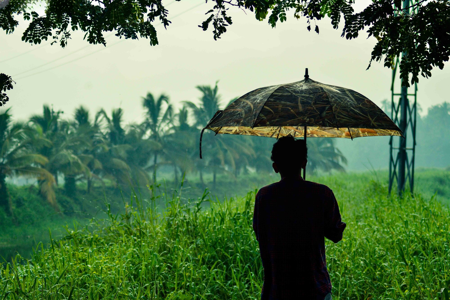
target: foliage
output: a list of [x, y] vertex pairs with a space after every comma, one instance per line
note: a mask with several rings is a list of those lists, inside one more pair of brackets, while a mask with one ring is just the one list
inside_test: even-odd
[[38, 179], [41, 183], [40, 188], [40, 192], [57, 211], [58, 209], [52, 187], [54, 180], [52, 174], [42, 167], [48, 163], [47, 157], [33, 151], [33, 147], [36, 149], [47, 146], [51, 143], [47, 139], [40, 137], [35, 137], [31, 129], [22, 123], [11, 124], [9, 109], [0, 114], [0, 207], [7, 213], [12, 214], [9, 195], [6, 184], [6, 177], [15, 176], [19, 176], [32, 177]]
[[443, 169], [422, 168], [418, 168], [415, 173], [415, 191], [420, 191], [425, 197], [430, 197], [434, 196], [446, 205], [450, 206], [450, 170], [449, 168], [442, 170]]
[[[206, 151], [203, 159], [197, 161], [198, 168], [202, 182], [202, 176], [203, 170], [212, 170], [214, 186], [216, 185], [216, 174], [219, 172], [229, 172], [237, 176], [239, 169], [246, 168], [245, 164], [252, 160], [255, 156], [251, 141], [248, 137], [215, 136], [212, 132], [206, 132], [202, 138], [202, 143]], [[220, 108], [221, 97], [218, 92], [218, 82], [216, 82], [214, 88], [210, 86], [196, 86], [202, 95], [199, 99], [201, 104], [197, 105], [190, 101], [184, 101], [185, 105], [190, 109], [195, 117], [195, 126], [203, 131], [205, 126]]]
[[[450, 52], [450, 41], [448, 37], [450, 25], [449, 2], [441, 0], [426, 1], [410, 1], [406, 7], [402, 7], [402, 0], [389, 0], [373, 1], [360, 12], [355, 12], [354, 1], [339, 0], [335, 1], [301, 0], [288, 1], [284, 0], [257, 1], [247, 0], [236, 0], [234, 1], [217, 1], [213, 9], [207, 12], [209, 16], [200, 26], [206, 31], [211, 22], [214, 26], [213, 32], [215, 40], [226, 32], [226, 27], [232, 24], [232, 18], [227, 14], [228, 6], [234, 6], [254, 12], [256, 19], [263, 20], [267, 18], [270, 25], [274, 28], [277, 23], [286, 21], [288, 12], [292, 10], [295, 18], [305, 17], [307, 21], [307, 29], [311, 31], [311, 21], [320, 20], [325, 17], [329, 17], [334, 29], [338, 29], [342, 16], [344, 23], [341, 36], [350, 39], [357, 38], [361, 32], [367, 31], [369, 37], [375, 37], [377, 42], [373, 49], [370, 62], [384, 60], [384, 67], [393, 68], [396, 58], [403, 54], [400, 66], [400, 74], [404, 85], [409, 85], [409, 75], [412, 75], [411, 83], [419, 82], [418, 74], [427, 78], [431, 76], [431, 70], [436, 66], [443, 70], [445, 62], [449, 60]], [[315, 25], [315, 31], [319, 34], [319, 26]]]
[[156, 99], [151, 93], [147, 93], [146, 97], [143, 97], [142, 104], [146, 111], [146, 118], [143, 124], [145, 134], [149, 134], [153, 143], [153, 148], [156, 150], [153, 156], [153, 181], [156, 181], [156, 176], [158, 165], [158, 155], [162, 154], [170, 160], [171, 154], [167, 151], [171, 149], [168, 146], [164, 137], [165, 131], [168, 126], [173, 123], [173, 107], [170, 103], [168, 95], [162, 94]]
[[[257, 20], [261, 21], [267, 18], [270, 25], [274, 28], [277, 23], [286, 21], [289, 12], [293, 10], [295, 19], [305, 18], [307, 22], [307, 29], [311, 31], [311, 24], [326, 17], [330, 19], [334, 28], [338, 29], [340, 23], [343, 18], [342, 38], [351, 39], [357, 38], [361, 32], [367, 31], [369, 37], [375, 37], [377, 41], [371, 54], [371, 62], [383, 60], [386, 67], [393, 67], [396, 59], [403, 53], [403, 57], [400, 64], [400, 72], [403, 84], [409, 85], [409, 74], [413, 83], [420, 81], [418, 76], [430, 77], [432, 69], [437, 66], [442, 70], [450, 54], [450, 41], [448, 37], [450, 25], [449, 2], [444, 0], [421, 1], [417, 0], [409, 2], [408, 7], [402, 7], [402, 0], [388, 0], [374, 1], [358, 13], [354, 8], [355, 2], [350, 0], [271, 0], [265, 1], [243, 0], [213, 0], [214, 7], [206, 12], [207, 18], [199, 27], [206, 31], [212, 24], [214, 40], [220, 38], [232, 23], [232, 18], [229, 14], [229, 6], [237, 7], [254, 13]], [[85, 34], [85, 39], [92, 44], [107, 44], [103, 33], [113, 31], [119, 37], [135, 39], [139, 37], [150, 39], [150, 45], [158, 44], [157, 33], [153, 22], [160, 21], [166, 29], [170, 23], [169, 12], [161, 0], [136, 0], [120, 1], [48, 0], [46, 4], [45, 14], [39, 15], [28, 1], [13, 1], [6, 7], [0, 10], [0, 28], [11, 34], [18, 25], [17, 16], [22, 14], [26, 20], [31, 20], [21, 39], [26, 42], [37, 44], [51, 38], [64, 48], [71, 37], [71, 31], [82, 30]], [[319, 26], [315, 25], [314, 31], [319, 33]]]
[[309, 139], [307, 147], [308, 147], [308, 163], [306, 168], [308, 172], [315, 172], [319, 170], [331, 172], [330, 171], [334, 170], [344, 172], [345, 170], [342, 164], [347, 164], [347, 160], [345, 156], [341, 152], [341, 151], [334, 146], [334, 139], [320, 138], [318, 139]]
[[[271, 171], [270, 153], [273, 139], [260, 141], [253, 137], [222, 135], [216, 136], [211, 132], [204, 133], [204, 159], [200, 159], [198, 150], [200, 131], [220, 107], [220, 96], [217, 81], [214, 87], [204, 85], [196, 87], [201, 94], [198, 103], [187, 101], [179, 111], [175, 113], [167, 95], [155, 97], [149, 92], [142, 100], [142, 108], [146, 118], [140, 123], [124, 124], [123, 119], [124, 110], [120, 108], [112, 110], [109, 114], [101, 108], [92, 120], [89, 111], [83, 106], [76, 108], [71, 119], [62, 119], [63, 112], [44, 104], [42, 113], [31, 116], [27, 124], [14, 123], [12, 133], [8, 133], [9, 116], [3, 127], [0, 123], [0, 142], [3, 138], [1, 134], [14, 134], [5, 140], [4, 153], [0, 153], [7, 166], [14, 155], [23, 158], [22, 163], [35, 173], [42, 194], [58, 211], [59, 207], [54, 192], [63, 178], [64, 182], [65, 197], [77, 200], [80, 192], [78, 186], [86, 184], [86, 193], [98, 189], [102, 190], [107, 183], [122, 189], [132, 186], [141, 189], [157, 181], [157, 169], [173, 168], [174, 181], [179, 182], [180, 178], [188, 174], [199, 173], [201, 184], [205, 187], [204, 174], [213, 174], [213, 188], [216, 189], [217, 175], [226, 174], [234, 180], [242, 173], [246, 173], [253, 169], [264, 172]], [[337, 170], [342, 171], [345, 158], [334, 146], [332, 141], [310, 141], [310, 171], [321, 170]], [[27, 175], [26, 173], [4, 168], [0, 178], [0, 192], [6, 193], [2, 180], [18, 175]], [[0, 203], [0, 207], [7, 209], [8, 205]], [[149, 175], [153, 172], [153, 178]]]
[[15, 83], [10, 76], [7, 75], [3, 73], [0, 73], [0, 107], [6, 104], [9, 100], [9, 98], [5, 92], [8, 90], [14, 89], [13, 88], [13, 82]]
[[167, 11], [160, 0], [118, 1], [81, 1], [51, 0], [46, 2], [45, 15], [40, 15], [28, 4], [23, 1], [13, 1], [5, 8], [0, 11], [0, 27], [8, 33], [12, 33], [18, 25], [15, 15], [23, 14], [25, 20], [31, 20], [21, 39], [32, 44], [38, 44], [42, 41], [51, 38], [55, 44], [59, 38], [59, 43], [62, 47], [66, 46], [68, 41], [71, 37], [71, 31], [82, 30], [90, 44], [106, 44], [103, 32], [116, 31], [116, 36], [135, 39], [139, 37], [149, 39], [151, 45], [159, 44], [153, 22], [158, 20], [166, 27], [170, 24]]
[[[189, 206], [179, 201], [182, 189], [169, 199], [163, 212], [153, 209], [162, 199], [154, 197], [147, 203], [134, 196], [126, 206], [126, 213], [119, 215], [109, 214], [109, 223], [94, 220], [89, 228], [68, 229], [64, 238], [51, 241], [49, 248], [39, 247], [31, 260], [25, 260], [18, 256], [12, 262], [0, 264], [0, 289], [2, 297], [19, 299], [32, 298], [48, 299], [64, 297], [74, 299], [86, 298], [220, 299], [259, 299], [263, 279], [263, 272], [257, 243], [252, 230], [252, 222], [254, 191], [241, 198], [212, 202], [209, 209], [202, 204], [210, 200], [206, 192]], [[327, 263], [333, 287], [333, 297], [339, 299], [435, 299], [444, 296], [450, 287], [450, 265], [447, 258], [450, 250], [450, 211], [433, 198], [426, 200], [420, 196], [387, 197], [387, 186], [362, 175], [340, 175], [318, 179], [333, 189], [337, 197], [343, 218], [347, 225], [343, 240], [337, 244], [326, 241]]]
[[450, 103], [445, 102], [430, 107], [428, 110], [428, 114], [419, 120], [418, 137], [421, 143], [417, 147], [425, 148], [422, 154], [424, 158], [417, 157], [419, 159], [429, 161], [436, 161], [440, 167], [445, 167], [450, 166], [450, 160], [448, 156], [450, 149], [450, 142], [448, 138], [441, 138], [444, 137], [448, 137], [450, 133]]
[[[55, 196], [58, 201], [58, 205], [61, 213], [56, 213], [53, 207], [44, 199], [38, 195], [38, 188], [36, 185], [16, 186], [11, 184], [7, 184], [11, 202], [12, 210], [15, 213], [13, 217], [0, 210], [0, 261], [4, 259], [8, 261], [18, 253], [25, 257], [30, 258], [33, 250], [39, 242], [46, 243], [49, 241], [49, 229], [54, 238], [59, 238], [64, 235], [65, 231], [62, 226], [68, 225], [72, 227], [76, 223], [80, 225], [88, 224], [90, 219], [94, 218], [103, 218], [107, 215], [103, 213], [106, 209], [105, 203], [107, 199], [113, 213], [117, 213], [122, 212], [123, 204], [123, 199], [121, 195], [121, 191], [108, 186], [102, 191], [93, 191], [88, 195], [84, 190], [79, 192], [76, 200], [66, 196], [64, 189], [60, 187], [55, 190]], [[128, 191], [122, 191], [126, 198]], [[148, 197], [146, 193], [142, 193], [142, 197]]]

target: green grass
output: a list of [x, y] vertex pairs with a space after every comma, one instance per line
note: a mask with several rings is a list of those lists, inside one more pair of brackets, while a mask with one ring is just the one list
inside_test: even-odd
[[426, 197], [430, 197], [436, 194], [436, 197], [446, 205], [450, 206], [450, 169], [444, 170], [440, 169], [420, 168], [416, 170], [416, 189]]
[[[61, 212], [57, 214], [52, 207], [42, 198], [38, 194], [37, 188], [33, 186], [22, 186], [8, 185], [14, 213], [14, 219], [7, 215], [0, 208], [0, 261], [9, 261], [19, 252], [23, 258], [31, 258], [33, 249], [41, 241], [45, 246], [50, 242], [49, 231], [51, 231], [53, 238], [57, 239], [65, 235], [64, 225], [73, 228], [75, 223], [82, 224], [87, 224], [91, 218], [103, 219], [107, 218], [106, 209], [106, 203], [109, 203], [111, 212], [115, 214], [124, 212], [124, 202], [134, 193], [128, 189], [116, 188], [109, 185], [105, 187], [97, 187], [88, 195], [84, 184], [79, 184], [76, 196], [68, 197], [61, 186], [56, 191], [56, 196]], [[232, 196], [244, 196], [248, 191], [269, 183], [274, 180], [274, 176], [256, 176], [256, 174], [248, 174], [241, 176], [236, 180], [219, 174], [217, 183], [214, 188], [212, 181], [212, 175], [207, 174], [205, 178], [206, 185], [210, 187], [210, 199], [221, 199]], [[174, 189], [178, 188], [180, 184], [176, 184], [172, 181], [161, 179], [153, 191], [159, 198], [158, 205], [162, 206], [171, 199]], [[194, 179], [184, 182], [183, 193], [180, 201], [184, 203], [190, 199], [194, 199], [202, 195], [205, 187]], [[135, 188], [135, 192], [142, 201], [146, 201], [151, 197], [147, 187]]]
[[[0, 299], [258, 299], [261, 289], [263, 272], [257, 243], [252, 230], [254, 191], [243, 197], [214, 201], [207, 207], [203, 203], [211, 199], [205, 194], [190, 205], [180, 201], [185, 195], [177, 193], [166, 202], [163, 197], [144, 200], [137, 197], [130, 199], [124, 214], [110, 215], [108, 221], [93, 220], [89, 226], [69, 229], [63, 239], [53, 240], [49, 247], [40, 247], [29, 261], [18, 256], [10, 263], [0, 265]], [[333, 299], [449, 299], [450, 279], [450, 210], [435, 198], [406, 195], [402, 198], [387, 195], [387, 186], [375, 180], [372, 174], [340, 174], [314, 179], [331, 187], [336, 194], [346, 226], [343, 240], [337, 244], [327, 241], [327, 262], [333, 286]], [[152, 209], [159, 205], [166, 208], [161, 211]]]

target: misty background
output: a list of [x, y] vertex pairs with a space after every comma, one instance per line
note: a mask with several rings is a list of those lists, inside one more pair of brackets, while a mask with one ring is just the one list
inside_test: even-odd
[[[0, 209], [0, 255], [9, 258], [18, 252], [31, 254], [31, 249], [38, 241], [48, 241], [48, 228], [52, 228], [54, 237], [64, 235], [63, 225], [81, 223], [110, 209], [114, 213], [122, 212], [135, 191], [129, 191], [128, 175], [139, 181], [144, 201], [158, 194], [160, 202], [170, 202], [172, 194], [178, 191], [183, 172], [187, 173], [183, 194], [184, 199], [203, 197], [206, 186], [211, 192], [211, 199], [222, 199], [226, 196], [242, 195], [278, 179], [271, 169], [270, 150], [276, 139], [232, 136], [214, 136], [210, 131], [205, 134], [203, 142], [204, 160], [198, 158], [198, 141], [201, 129], [218, 108], [222, 109], [233, 99], [260, 87], [303, 80], [306, 67], [312, 80], [355, 90], [370, 99], [390, 115], [392, 71], [376, 61], [367, 69], [375, 39], [362, 37], [349, 41], [340, 36], [340, 30], [333, 30], [329, 20], [318, 22], [320, 34], [307, 31], [306, 19], [297, 20], [291, 15], [274, 29], [235, 7], [229, 10], [234, 22], [220, 40], [214, 42], [212, 32], [204, 32], [199, 27], [211, 5], [203, 0], [165, 1], [171, 23], [167, 30], [157, 25], [159, 45], [150, 47], [148, 40], [120, 40], [113, 33], [105, 34], [107, 45], [89, 45], [80, 32], [74, 32], [65, 49], [45, 41], [39, 45], [30, 45], [20, 40], [29, 23], [22, 20], [13, 34], [0, 33], [0, 72], [11, 75], [16, 84], [8, 94], [10, 101], [0, 109], [0, 115], [11, 114], [9, 126], [16, 124], [32, 127], [30, 138], [47, 138], [56, 146], [43, 148], [36, 141], [31, 150], [48, 158], [47, 170], [53, 174], [58, 183], [46, 192], [44, 183], [31, 176], [6, 176], [10, 203], [0, 201], [4, 209]], [[418, 99], [416, 168], [440, 168], [439, 172], [431, 173], [417, 181], [419, 188], [430, 196], [437, 192], [442, 198], [450, 199], [448, 168], [450, 164], [450, 108], [448, 103], [450, 71], [447, 64], [443, 70], [433, 69], [431, 79], [419, 78]], [[378, 170], [380, 181], [386, 183], [389, 158], [389, 137], [368, 137], [353, 139], [308, 139], [310, 154], [306, 177], [333, 171], [357, 172]], [[143, 106], [144, 99], [150, 99], [149, 94], [157, 101], [163, 94], [168, 100], [162, 104], [156, 128], [151, 126], [149, 109]], [[171, 120], [161, 122], [170, 102], [173, 112]], [[356, 9], [365, 7], [371, 1], [356, 2]], [[149, 190], [144, 184], [156, 182], [160, 185]], [[155, 155], [161, 148], [169, 151]], [[192, 105], [184, 107], [188, 100]]]
[[[364, 95], [381, 107], [383, 100], [390, 99], [390, 90], [392, 71], [375, 62], [366, 71], [375, 39], [362, 37], [349, 41], [340, 37], [340, 30], [334, 30], [327, 20], [319, 22], [320, 34], [306, 31], [306, 20], [296, 20], [289, 15], [287, 22], [281, 23], [274, 29], [239, 10], [232, 8], [233, 24], [219, 41], [214, 41], [210, 32], [204, 32], [197, 26], [203, 21], [209, 5], [200, 0], [182, 2], [166, 2], [173, 22], [166, 31], [162, 26], [157, 26], [160, 45], [151, 47], [147, 40], [119, 40], [112, 34], [107, 35], [107, 45], [88, 45], [80, 32], [74, 32], [72, 38], [64, 49], [45, 41], [40, 45], [30, 45], [21, 41], [20, 37], [27, 25], [26, 21], [21, 22], [15, 32], [9, 35], [0, 31], [0, 66], [3, 72], [11, 75], [16, 82], [14, 89], [9, 92], [11, 112], [14, 121], [23, 121], [41, 111], [44, 104], [64, 112], [64, 118], [70, 118], [77, 106], [83, 105], [93, 112], [103, 109], [108, 112], [115, 108], [122, 108], [124, 123], [141, 122], [145, 117], [140, 100], [149, 92], [155, 95], [167, 94], [176, 109], [180, 109], [184, 100], [198, 102], [199, 94], [195, 87], [199, 85], [213, 85], [219, 80], [222, 107], [232, 99], [259, 87], [302, 80], [305, 67], [309, 68], [310, 77], [316, 81], [353, 89]], [[449, 167], [447, 130], [443, 128], [448, 116], [444, 108], [438, 113], [433, 112], [448, 99], [450, 87], [447, 83], [450, 78], [450, 69], [434, 69], [430, 79], [421, 78], [418, 87], [418, 100], [421, 110], [418, 122], [416, 165], [420, 167]], [[388, 167], [388, 138], [378, 137], [350, 140], [336, 140], [335, 144], [349, 160], [345, 169], [358, 171]], [[369, 1], [362, 1], [358, 6], [364, 8]], [[438, 114], [441, 119], [432, 121]]]

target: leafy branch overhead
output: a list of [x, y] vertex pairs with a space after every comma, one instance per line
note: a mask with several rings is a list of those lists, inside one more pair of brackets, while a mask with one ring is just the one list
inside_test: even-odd
[[[205, 0], [213, 6], [206, 13], [206, 20], [199, 25], [206, 32], [211, 26], [214, 39], [218, 40], [232, 23], [230, 8], [234, 7], [254, 13], [257, 20], [267, 20], [272, 27], [287, 20], [288, 13], [292, 13], [296, 19], [306, 18], [306, 29], [311, 30], [311, 24], [326, 17], [330, 19], [335, 30], [342, 26], [342, 36], [348, 39], [357, 38], [361, 33], [378, 39], [371, 54], [369, 66], [372, 61], [383, 61], [386, 67], [393, 67], [395, 59], [403, 53], [407, 53], [400, 65], [400, 74], [405, 84], [419, 82], [418, 76], [430, 77], [434, 66], [442, 69], [450, 54], [450, 22], [449, 3], [445, 0], [412, 0], [412, 4], [406, 9], [401, 9], [402, 0], [382, 0], [374, 1], [361, 12], [354, 12], [354, 0], [267, 0], [263, 1], [249, 0]], [[45, 40], [51, 39], [65, 48], [73, 30], [82, 30], [89, 43], [106, 45], [104, 32], [115, 32], [116, 36], [133, 39], [148, 38], [152, 46], [158, 44], [155, 22], [159, 22], [166, 28], [170, 25], [168, 5], [160, 0], [47, 0], [45, 14], [40, 15], [33, 9], [32, 4], [40, 3], [40, 0], [15, 0], [0, 11], [0, 27], [8, 33], [12, 33], [18, 25], [17, 17], [21, 15], [30, 22], [21, 39], [32, 44], [38, 44]], [[319, 25], [314, 25], [315, 32], [319, 33]]]
[[[65, 47], [71, 36], [71, 31], [81, 30], [86, 33], [84, 37], [89, 43], [106, 45], [104, 32], [115, 31], [117, 37], [136, 39], [140, 37], [149, 39], [151, 45], [158, 45], [156, 30], [153, 24], [158, 19], [166, 28], [170, 23], [168, 16], [168, 11], [163, 5], [161, 0], [127, 0], [123, 1], [109, 0], [94, 0], [90, 1], [84, 0], [48, 0], [44, 15], [39, 15], [32, 7], [33, 2], [26, 0], [18, 0], [11, 3], [0, 11], [0, 27], [8, 33], [12, 33], [18, 25], [17, 15], [23, 15], [24, 19], [31, 21], [22, 36], [22, 40], [34, 44], [38, 44], [51, 38], [57, 43], [58, 39], [61, 46]], [[39, 3], [44, 1], [36, 1]]]
[[[400, 62], [400, 74], [404, 84], [417, 83], [419, 74], [426, 78], [431, 77], [431, 70], [435, 67], [443, 68], [445, 62], [449, 60], [450, 52], [450, 4], [445, 0], [423, 1], [412, 0], [410, 6], [402, 8], [402, 0], [384, 0], [374, 1], [361, 12], [355, 13], [352, 0], [270, 0], [266, 1], [244, 0], [224, 1], [216, 0], [214, 9], [207, 12], [208, 19], [203, 22], [201, 26], [206, 31], [212, 22], [214, 38], [218, 39], [226, 31], [226, 27], [232, 24], [231, 19], [227, 14], [229, 7], [233, 6], [253, 12], [258, 20], [268, 19], [268, 23], [274, 28], [278, 22], [286, 22], [288, 11], [294, 11], [294, 17], [298, 19], [304, 17], [307, 23], [307, 29], [311, 31], [311, 21], [320, 20], [325, 17], [329, 17], [334, 29], [338, 29], [342, 25], [342, 37], [349, 39], [357, 38], [361, 33], [367, 33], [369, 37], [374, 37], [378, 40], [372, 51], [369, 67], [372, 61], [383, 61], [385, 67], [393, 68], [397, 57], [404, 53], [406, 54]], [[315, 31], [319, 34], [319, 28], [316, 24]]]
[[14, 89], [13, 88], [13, 82], [15, 83], [10, 76], [7, 75], [3, 73], [0, 73], [0, 107], [4, 105], [5, 103], [9, 101], [9, 98], [5, 92], [8, 90]]

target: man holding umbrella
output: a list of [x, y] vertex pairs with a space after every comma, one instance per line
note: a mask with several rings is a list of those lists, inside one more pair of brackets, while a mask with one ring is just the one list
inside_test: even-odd
[[274, 145], [272, 150], [273, 170], [281, 175], [280, 181], [260, 189], [256, 196], [253, 226], [259, 244], [264, 270], [264, 282], [261, 299], [279, 299], [283, 300], [296, 299], [318, 300], [331, 299], [331, 284], [326, 265], [324, 236], [336, 243], [341, 240], [346, 224], [342, 222], [338, 205], [333, 193], [327, 186], [307, 181], [302, 178], [300, 172], [307, 164], [307, 148], [304, 140], [295, 140], [292, 136], [287, 136], [279, 139]]
[[[254, 220], [254, 228], [260, 247], [265, 276], [262, 294], [262, 299], [284, 300], [293, 299], [331, 299], [331, 284], [326, 265], [324, 241], [324, 236], [336, 243], [341, 240], [346, 224], [342, 223], [337, 203], [333, 193], [328, 187], [304, 180], [307, 158], [306, 139], [311, 137], [324, 138], [342, 138], [351, 139], [359, 137], [392, 136], [402, 136], [402, 132], [396, 125], [381, 109], [365, 96], [351, 89], [321, 83], [310, 79], [306, 68], [305, 79], [301, 81], [258, 88], [240, 97], [225, 108], [217, 112], [200, 133], [200, 158], [202, 158], [201, 144], [203, 132], [208, 129], [218, 134], [247, 135], [277, 138], [272, 151], [273, 169], [282, 176], [280, 182], [261, 188], [256, 197]], [[305, 139], [295, 141], [296, 135]], [[299, 174], [303, 167], [303, 179]]]

